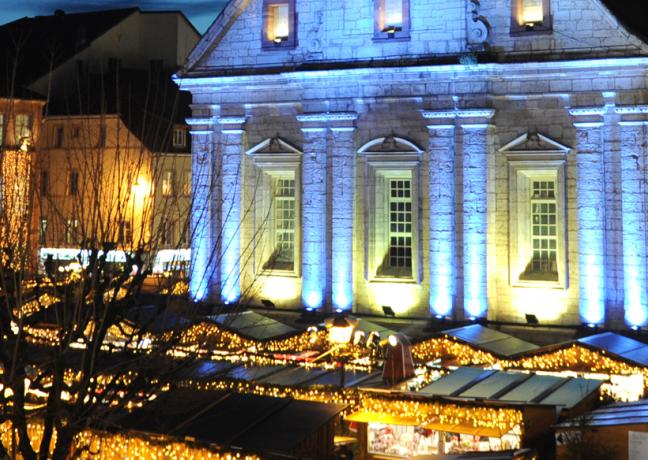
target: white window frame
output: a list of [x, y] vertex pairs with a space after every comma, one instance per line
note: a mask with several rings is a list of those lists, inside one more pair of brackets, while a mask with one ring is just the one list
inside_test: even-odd
[[[254, 161], [254, 182], [252, 189], [254, 204], [254, 270], [256, 274], [270, 276], [301, 277], [301, 207], [302, 197], [301, 176], [302, 152], [280, 138], [266, 139], [246, 153]], [[294, 197], [295, 201], [295, 212], [293, 269], [283, 269], [267, 267], [268, 262], [276, 246], [274, 216], [275, 212], [274, 201], [274, 185], [277, 179], [290, 179], [295, 181]]]
[[46, 217], [41, 217], [40, 221], [39, 230], [39, 244], [44, 246], [47, 242], [48, 226], [48, 221]]
[[[508, 185], [509, 205], [509, 284], [514, 287], [538, 287], [564, 289], [568, 288], [567, 239], [567, 226], [566, 203], [567, 199], [566, 174], [566, 161], [570, 149], [541, 134], [537, 134], [538, 147], [529, 148], [529, 134], [524, 134], [499, 150], [507, 155], [509, 181]], [[532, 199], [531, 195], [532, 181], [550, 180], [555, 182], [555, 198], [557, 219], [556, 244], [556, 261], [558, 273], [557, 280], [533, 279], [525, 273], [533, 255], [532, 231], [531, 227]], [[540, 141], [544, 147], [540, 149]]]
[[185, 128], [181, 128], [177, 127], [178, 128], [174, 128], [173, 133], [172, 146], [178, 148], [182, 148], [186, 147], [187, 143], [187, 131]]
[[[16, 145], [20, 144], [22, 139], [27, 139], [31, 140], [32, 134], [32, 126], [33, 122], [31, 114], [27, 113], [16, 113], [14, 120], [14, 140]], [[19, 119], [27, 121], [25, 123], [19, 123]]]
[[182, 171], [183, 181], [183, 186], [182, 195], [186, 197], [191, 196], [192, 188], [192, 175], [191, 170], [184, 170]]
[[[404, 139], [395, 137], [382, 137], [369, 142], [360, 148], [358, 152], [365, 163], [365, 196], [366, 260], [366, 277], [369, 282], [387, 282], [420, 283], [421, 279], [420, 204], [420, 181], [419, 176], [420, 156], [423, 151], [414, 144]], [[412, 224], [412, 266], [410, 275], [397, 275], [381, 270], [382, 263], [389, 255], [389, 183], [391, 179], [402, 179], [411, 180]], [[384, 148], [388, 142], [390, 147]]]
[[163, 170], [161, 180], [161, 195], [164, 197], [170, 197], [174, 196], [175, 187], [174, 186], [175, 179], [175, 175], [173, 170]]
[[79, 229], [79, 219], [66, 219], [65, 224], [65, 244], [70, 245], [75, 244], [75, 240], [77, 236]]

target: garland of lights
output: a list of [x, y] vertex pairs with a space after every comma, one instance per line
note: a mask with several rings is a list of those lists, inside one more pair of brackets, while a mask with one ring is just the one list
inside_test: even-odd
[[522, 411], [517, 409], [461, 406], [453, 403], [435, 402], [420, 400], [415, 400], [384, 398], [371, 395], [363, 395], [360, 399], [360, 410], [372, 413], [396, 417], [410, 418], [416, 421], [419, 426], [428, 423], [438, 423], [446, 425], [470, 425], [476, 428], [483, 428], [498, 429], [502, 434], [507, 433], [523, 422], [523, 416]]
[[[193, 443], [185, 441], [181, 442], [166, 436], [145, 436], [141, 434], [116, 434], [95, 430], [85, 430], [77, 435], [74, 440], [73, 447], [75, 458], [99, 460], [120, 460], [128, 458], [177, 460], [196, 458], [214, 460], [261, 460], [257, 455], [218, 451], [216, 448], [201, 447]], [[44, 429], [42, 422], [29, 422], [27, 428], [32, 448], [37, 449], [40, 445]], [[12, 438], [11, 422], [4, 422], [0, 427], [0, 440], [8, 451], [11, 452]], [[56, 438], [56, 430], [52, 437], [51, 450], [55, 446]]]
[[603, 373], [611, 375], [633, 375], [640, 374], [644, 376], [644, 385], [648, 384], [648, 369], [634, 366], [607, 356], [604, 351], [594, 351], [576, 344], [567, 348], [548, 353], [526, 357], [522, 357], [516, 360], [505, 360], [501, 361], [502, 368], [514, 369], [516, 368], [544, 370], [581, 370], [594, 373]]
[[289, 398], [300, 400], [332, 404], [346, 405], [350, 407], [345, 412], [350, 412], [359, 406], [359, 395], [356, 389], [339, 389], [335, 390], [322, 387], [299, 388], [293, 387], [269, 385], [260, 383], [252, 382], [226, 380], [216, 381], [199, 381], [187, 380], [179, 383], [179, 387], [190, 388], [200, 390], [231, 391], [242, 394], [250, 394], [278, 398]]
[[494, 365], [499, 360], [492, 354], [478, 350], [471, 346], [452, 340], [447, 336], [434, 338], [416, 344], [412, 348], [412, 354], [415, 359], [426, 362], [439, 359], [455, 361], [458, 365]]

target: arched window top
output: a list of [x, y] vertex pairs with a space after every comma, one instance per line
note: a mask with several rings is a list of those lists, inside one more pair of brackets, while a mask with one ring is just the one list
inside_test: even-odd
[[288, 142], [276, 135], [275, 137], [266, 139], [247, 151], [245, 154], [254, 159], [255, 163], [260, 164], [278, 162], [289, 162], [300, 161], [303, 152]]
[[405, 155], [419, 155], [424, 151], [412, 142], [406, 139], [394, 136], [388, 136], [375, 139], [364, 144], [358, 151], [359, 154], [366, 155]]

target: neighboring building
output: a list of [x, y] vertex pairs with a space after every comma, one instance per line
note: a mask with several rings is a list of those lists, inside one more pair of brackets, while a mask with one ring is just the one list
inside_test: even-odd
[[78, 74], [101, 73], [116, 65], [124, 68], [146, 70], [151, 63], [165, 69], [175, 69], [183, 64], [186, 57], [201, 36], [180, 11], [141, 11], [138, 7], [93, 12], [69, 14], [57, 9], [51, 16], [24, 17], [0, 27], [0, 36], [6, 45], [0, 52], [1, 66], [15, 63], [16, 81], [24, 83], [30, 89], [44, 95], [66, 93], [70, 96], [78, 94], [75, 86]]
[[[3, 250], [10, 249], [13, 253], [12, 260], [16, 261], [20, 260], [29, 265], [34, 263], [37, 244], [36, 237], [38, 226], [38, 214], [34, 213], [33, 190], [35, 184], [31, 181], [39, 152], [37, 148], [41, 132], [42, 110], [45, 102], [42, 98], [21, 89], [15, 94], [5, 94], [0, 90], [0, 244]], [[15, 251], [25, 252], [20, 255]]]
[[[165, 190], [164, 175], [186, 181], [185, 172], [190, 169], [190, 140], [184, 120], [188, 113], [189, 98], [170, 81], [170, 75], [180, 65], [200, 36], [181, 12], [143, 12], [136, 8], [88, 13], [68, 14], [58, 11], [53, 15], [18, 20], [0, 27], [0, 36], [16, 46], [7, 46], [0, 54], [3, 62], [15, 62], [16, 82], [48, 96], [41, 154], [38, 159], [39, 241], [41, 260], [51, 255], [57, 263], [66, 265], [78, 256], [80, 247], [109, 245], [119, 250], [111, 256], [116, 262], [125, 260], [122, 250], [143, 248], [166, 263], [166, 269], [175, 261], [188, 259], [187, 243], [182, 240], [188, 216], [188, 196]], [[163, 266], [162, 262], [154, 262], [155, 267]], [[159, 248], [166, 250], [157, 255]]]
[[90, 240], [96, 245], [112, 243], [118, 251], [113, 256], [115, 261], [126, 260], [122, 252], [142, 248], [162, 261], [154, 264], [171, 268], [188, 257], [187, 242], [183, 240], [188, 217], [188, 196], [177, 189], [176, 179], [187, 181], [181, 174], [190, 170], [189, 139], [186, 126], [182, 124], [189, 101], [175, 89], [164, 72], [154, 77], [145, 71], [122, 70], [94, 76], [89, 80], [110, 89], [89, 91], [78, 108], [54, 99], [47, 108], [53, 113], [45, 119], [45, 137], [39, 160], [41, 217], [48, 230], [41, 235], [41, 259], [51, 256], [64, 264], [77, 256], [80, 247], [85, 247]]
[[648, 305], [646, 149], [648, 44], [624, 26], [601, 0], [568, 1], [416, 0], [345, 2], [341, 1], [231, 0], [176, 77], [182, 88], [192, 92], [194, 183], [191, 292], [194, 298], [229, 302], [270, 300], [278, 306], [344, 309], [364, 313], [382, 313], [381, 306], [390, 306], [398, 316], [433, 315], [523, 321], [528, 313], [547, 323], [643, 326], [648, 323]]

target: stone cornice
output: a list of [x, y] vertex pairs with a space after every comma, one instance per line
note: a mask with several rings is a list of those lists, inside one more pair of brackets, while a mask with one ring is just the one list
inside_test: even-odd
[[461, 118], [484, 118], [489, 119], [493, 117], [495, 113], [494, 109], [481, 108], [477, 109], [460, 109], [452, 110], [430, 111], [425, 110], [421, 111], [422, 116], [427, 119], [446, 119], [458, 117]]
[[243, 116], [241, 117], [225, 117], [217, 118], [217, 122], [221, 125], [242, 125], [246, 122], [247, 118], [247, 117]]
[[575, 108], [569, 109], [569, 114], [574, 117], [586, 117], [599, 116], [603, 116], [605, 112], [605, 107], [584, 107], [582, 108]]
[[358, 118], [358, 114], [354, 112], [328, 112], [326, 113], [318, 113], [297, 115], [297, 120], [302, 123], [325, 123], [339, 121], [343, 121], [347, 122], [354, 121]]
[[209, 126], [214, 124], [214, 118], [188, 118], [184, 121], [190, 126], [206, 125]]
[[644, 114], [648, 114], [648, 105], [634, 105], [630, 106], [615, 106], [615, 113], [621, 115], [631, 115]]

